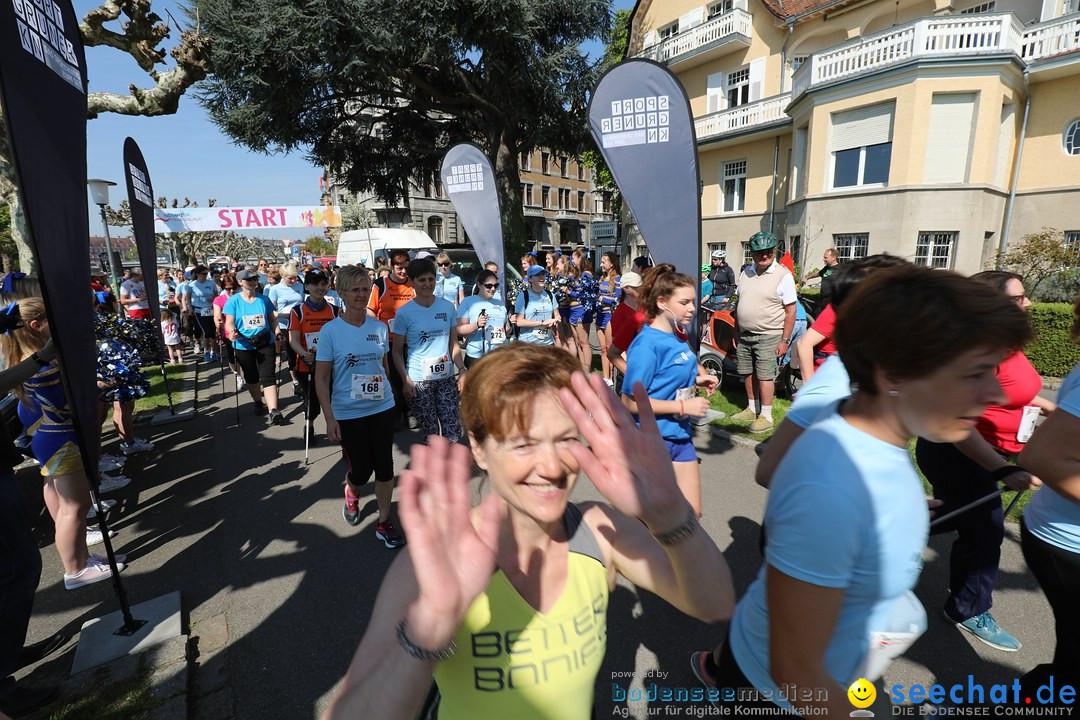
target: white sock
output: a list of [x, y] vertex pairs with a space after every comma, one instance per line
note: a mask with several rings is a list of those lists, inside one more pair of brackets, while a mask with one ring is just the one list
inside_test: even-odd
[[746, 410], [756, 413], [756, 406], [755, 408], [756, 403], [752, 400], [751, 399]]
[[772, 405], [762, 405], [761, 410], [760, 417], [764, 417], [771, 420], [772, 418]]

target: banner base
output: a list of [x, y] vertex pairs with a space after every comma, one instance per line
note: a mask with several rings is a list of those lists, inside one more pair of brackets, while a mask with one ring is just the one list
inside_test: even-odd
[[692, 425], [705, 426], [711, 423], [712, 421], [722, 419], [726, 417], [725, 413], [711, 409], [708, 409], [704, 417], [696, 418], [691, 418]]
[[186, 408], [183, 410], [179, 410], [172, 414], [167, 410], [156, 413], [151, 420], [151, 426], [158, 426], [193, 420], [195, 413], [193, 408]]
[[72, 676], [88, 669], [102, 665], [130, 654], [141, 652], [152, 646], [181, 635], [181, 608], [179, 590], [133, 606], [131, 612], [135, 620], [146, 622], [132, 635], [115, 634], [124, 626], [123, 614], [119, 610], [86, 622], [82, 626], [71, 672]]

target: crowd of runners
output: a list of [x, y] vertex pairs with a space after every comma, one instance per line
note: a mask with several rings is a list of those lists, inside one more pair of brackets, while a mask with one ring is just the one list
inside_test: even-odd
[[[616, 255], [529, 253], [521, 257], [522, 287], [499, 287], [500, 268], [489, 263], [466, 288], [447, 255], [394, 251], [375, 267], [237, 266], [216, 271], [201, 265], [158, 275], [166, 360], [226, 364], [268, 426], [282, 423], [278, 388], [288, 384], [303, 403], [308, 442], [317, 442], [317, 417], [346, 460], [341, 511], [346, 523], [359, 526], [361, 489], [374, 475], [375, 537], [389, 549], [406, 548], [388, 570], [359, 649], [325, 717], [360, 718], [373, 706], [388, 717], [591, 717], [596, 676], [604, 654], [608, 596], [617, 573], [697, 619], [731, 622], [713, 646], [688, 653], [693, 672], [708, 691], [741, 687], [744, 704], [762, 708], [849, 714], [848, 686], [860, 678], [872, 681], [927, 628], [926, 613], [913, 594], [930, 532], [954, 532], [946, 619], [1002, 652], [1021, 644], [990, 613], [1005, 520], [997, 497], [953, 514], [1004, 486], [1033, 493], [1021, 523], [1024, 555], [1055, 613], [1055, 658], [1025, 675], [1024, 684], [1080, 682], [1080, 631], [1075, 610], [1080, 574], [1080, 368], [1066, 378], [1056, 404], [1041, 397], [1042, 381], [1022, 351], [1032, 337], [1022, 277], [997, 271], [966, 278], [881, 254], [842, 265], [826, 250], [822, 310], [803, 336], [794, 275], [777, 256], [777, 238], [761, 232], [749, 239], [754, 261], [735, 271], [719, 250], [705, 267], [680, 269], [637, 257], [625, 273]], [[748, 406], [734, 417], [758, 433], [772, 429], [777, 360], [797, 354], [807, 381], [761, 455], [754, 479], [770, 491], [761, 531], [765, 561], [755, 583], [738, 599], [723, 555], [700, 525], [702, 481], [691, 420], [706, 417], [719, 381], [700, 364], [689, 336], [702, 301], [720, 305], [737, 296], [737, 372], [745, 381]], [[0, 340], [5, 386], [15, 388], [41, 474], [69, 589], [107, 578], [111, 568], [86, 548], [101, 539], [85, 524], [92, 503], [34, 279], [8, 276], [1, 300], [16, 320]], [[154, 448], [131, 433], [130, 406], [140, 392], [136, 376], [100, 370], [147, 353], [145, 288], [134, 270], [115, 303], [103, 284], [93, 290], [99, 321], [99, 390], [123, 440], [120, 454], [103, 456], [101, 471], [119, 470], [124, 455]], [[394, 434], [419, 428], [427, 442], [414, 446], [406, 470], [393, 466]], [[607, 502], [574, 504], [570, 499], [579, 471], [588, 477]], [[483, 500], [475, 506], [468, 484], [476, 465], [484, 476]], [[792, 704], [787, 687], [824, 689]], [[100, 494], [131, 481], [105, 475]], [[929, 506], [918, 471], [933, 485]], [[1080, 299], [1073, 335], [1080, 343]]]

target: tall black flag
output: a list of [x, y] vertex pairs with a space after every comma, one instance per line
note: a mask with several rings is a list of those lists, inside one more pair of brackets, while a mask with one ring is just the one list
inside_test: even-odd
[[98, 407], [88, 245], [86, 146], [87, 86], [85, 58], [77, 19], [68, 0], [0, 0], [0, 87], [13, 164], [16, 169], [53, 340], [61, 355], [65, 390], [74, 415], [75, 429], [88, 475], [96, 476], [98, 457]]
[[153, 319], [160, 324], [160, 308], [157, 283], [157, 255], [154, 229], [155, 221], [152, 186], [144, 158], [138, 145], [133, 138], [129, 137], [125, 140], [123, 154], [128, 197], [137, 249], [142, 270], [145, 291]]

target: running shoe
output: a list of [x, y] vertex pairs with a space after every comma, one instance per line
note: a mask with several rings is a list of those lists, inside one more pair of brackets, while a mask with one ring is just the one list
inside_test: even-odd
[[246, 387], [246, 383], [242, 376], [236, 376], [238, 390], [242, 390]]
[[[126, 553], [114, 553], [115, 559], [118, 565], [122, 563], [126, 565], [127, 556]], [[108, 563], [108, 558], [104, 555], [91, 554], [89, 557], [107, 565]]]
[[747, 408], [732, 416], [730, 419], [736, 422], [751, 422], [757, 419], [758, 416], [757, 412], [749, 408]]
[[299, 396], [301, 393], [301, 389], [299, 381], [292, 381], [292, 388], [294, 396]]
[[114, 471], [118, 470], [122, 468], [122, 464], [106, 458], [102, 457], [99, 462], [99, 472], [102, 473]]
[[87, 514], [86, 518], [89, 520], [94, 519], [98, 513], [98, 504], [103, 505], [106, 513], [117, 504], [117, 501], [113, 499], [102, 499], [97, 503], [92, 504], [90, 510]]
[[207, 363], [212, 362], [213, 358], [213, 354], [209, 352], [207, 352], [203, 354], [203, 362]]
[[985, 611], [978, 615], [961, 622], [955, 622], [945, 613], [946, 619], [965, 630], [984, 643], [996, 649], [1008, 652], [1018, 651], [1021, 647], [1020, 641], [1003, 629], [999, 627], [989, 611]]
[[102, 494], [112, 492], [123, 488], [132, 482], [128, 476], [118, 475], [114, 476], [102, 475], [100, 479], [100, 483], [97, 490], [98, 494]]
[[130, 443], [121, 443], [120, 448], [125, 455], [129, 455], [152, 450], [154, 449], [154, 444], [142, 438], [134, 437]]
[[109, 453], [103, 453], [99, 458], [122, 466], [126, 461], [126, 456], [122, 454], [118, 455]]
[[343, 517], [350, 525], [355, 526], [360, 523], [360, 511], [358, 498], [352, 496], [346, 487], [345, 494], [345, 499], [342, 510]]
[[[88, 546], [92, 546], [104, 542], [103, 534], [99, 526], [88, 526], [86, 534], [86, 541]], [[115, 537], [117, 531], [109, 529], [109, 538]]]
[[276, 409], [269, 412], [268, 422], [268, 426], [283, 425], [284, 423], [284, 419], [282, 413]]
[[387, 548], [395, 549], [405, 544], [405, 541], [391, 521], [377, 523], [375, 535], [377, 539], [383, 542]]
[[[88, 560], [83, 570], [74, 574], [64, 574], [64, 584], [66, 589], [71, 590], [75, 589], [110, 578], [113, 574], [110, 566], [91, 556]], [[121, 572], [126, 566], [118, 561], [117, 567]]]

